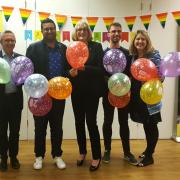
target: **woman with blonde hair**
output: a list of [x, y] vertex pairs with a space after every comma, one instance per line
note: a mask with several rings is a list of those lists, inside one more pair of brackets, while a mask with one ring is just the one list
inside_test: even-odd
[[[132, 77], [131, 92], [131, 100], [130, 111], [131, 119], [136, 122], [142, 123], [145, 131], [147, 145], [145, 151], [139, 156], [141, 159], [137, 166], [141, 167], [149, 165], [154, 163], [153, 155], [158, 139], [159, 133], [157, 124], [161, 121], [161, 116], [160, 111], [161, 103], [155, 105], [157, 106], [156, 111], [152, 112], [152, 107], [150, 108], [149, 104], [144, 103], [140, 97], [140, 90], [143, 83], [142, 82], [137, 80]], [[138, 30], [136, 33], [134, 38], [131, 44], [129, 49], [130, 53], [132, 56], [132, 64], [136, 59], [141, 58], [146, 58], [152, 61], [156, 66], [159, 69], [161, 58], [159, 52], [153, 47], [149, 36], [147, 32], [143, 30]], [[159, 77], [163, 82], [163, 78], [159, 72]]]
[[84, 21], [81, 21], [76, 24], [74, 32], [72, 38], [75, 41], [80, 41], [84, 42], [88, 46], [89, 52], [89, 56], [87, 61], [83, 67], [76, 69], [72, 67], [69, 71], [70, 77], [73, 87], [71, 98], [74, 113], [77, 138], [78, 143], [79, 147], [79, 151], [80, 155], [77, 161], [77, 166], [82, 166], [84, 162], [87, 152], [86, 140], [85, 121], [89, 132], [92, 154], [92, 161], [89, 170], [94, 171], [98, 169], [100, 164], [101, 158], [101, 152], [100, 137], [98, 128], [97, 123], [97, 114], [99, 99], [103, 94], [104, 89], [103, 84], [103, 66], [102, 68], [103, 53], [102, 44], [92, 41], [92, 34], [88, 24]]

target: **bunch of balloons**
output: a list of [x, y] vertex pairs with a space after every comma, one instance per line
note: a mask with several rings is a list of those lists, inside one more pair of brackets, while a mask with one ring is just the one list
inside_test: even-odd
[[130, 99], [130, 91], [131, 83], [129, 77], [123, 73], [121, 73], [125, 70], [127, 63], [126, 57], [123, 52], [119, 49], [109, 49], [105, 54], [103, 58], [103, 64], [105, 69], [108, 73], [112, 74], [108, 81], [108, 89], [109, 87], [108, 99], [111, 105], [118, 108], [122, 108], [126, 106], [129, 103]]
[[147, 104], [151, 105], [159, 103], [161, 101], [163, 92], [163, 87], [161, 82], [159, 79], [158, 70], [156, 66], [153, 62], [148, 59], [142, 58], [138, 58], [131, 66], [131, 73], [134, 78], [138, 80], [143, 82], [143, 84], [140, 90], [140, 96], [143, 101]]
[[83, 42], [79, 41], [75, 41], [73, 42], [67, 47], [66, 54], [67, 59], [68, 63], [72, 66], [70, 67], [77, 68], [77, 69], [83, 67], [86, 62], [88, 59], [89, 55], [89, 51], [87, 45]]

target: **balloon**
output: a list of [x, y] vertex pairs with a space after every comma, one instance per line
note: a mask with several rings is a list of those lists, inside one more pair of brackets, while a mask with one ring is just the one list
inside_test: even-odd
[[151, 60], [143, 58], [140, 58], [133, 62], [133, 64], [131, 66], [130, 71], [131, 69], [131, 74], [132, 74], [134, 78], [140, 81], [146, 81], [156, 78], [158, 78], [158, 70], [156, 66]]
[[28, 105], [29, 109], [35, 117], [36, 116], [43, 116], [45, 115], [51, 110], [52, 106], [52, 100], [48, 94], [45, 95], [40, 98], [34, 98], [30, 97], [28, 101]]
[[24, 83], [25, 79], [34, 72], [34, 68], [33, 64], [30, 59], [24, 56], [20, 56], [16, 58], [11, 62], [11, 70], [12, 80], [13, 80], [15, 84], [19, 85]]
[[108, 83], [108, 87], [111, 93], [116, 96], [122, 96], [128, 93], [130, 89], [131, 85], [131, 84], [130, 80], [128, 76], [122, 73], [116, 73], [114, 74], [109, 78]]
[[127, 62], [126, 58], [124, 54], [121, 50], [117, 49], [110, 49], [110, 50], [106, 52], [103, 58], [103, 63], [104, 67], [106, 70], [108, 72], [112, 74], [116, 73], [123, 72], [126, 66]]
[[66, 56], [69, 64], [74, 68], [76, 68], [83, 67], [87, 60], [89, 56], [89, 51], [87, 45], [83, 42], [79, 41], [75, 41], [73, 42], [67, 47]]
[[163, 88], [162, 84], [159, 79], [156, 79], [152, 80], [145, 82], [142, 86], [140, 90], [140, 96], [142, 100], [146, 103], [152, 105], [150, 104], [155, 104], [161, 101], [163, 92]]
[[52, 97], [56, 99], [65, 99], [69, 96], [70, 96], [72, 91], [72, 87], [71, 83], [68, 78], [62, 77], [56, 77], [49, 80], [49, 87], [48, 94]]
[[129, 92], [123, 96], [117, 96], [113, 95], [110, 91], [108, 94], [108, 99], [111, 105], [118, 108], [123, 108], [128, 105], [128, 104], [130, 100], [130, 92]]
[[175, 77], [180, 76], [180, 52], [173, 52], [168, 54], [162, 59], [160, 67], [160, 71], [164, 76], [169, 77]]
[[30, 76], [26, 78], [24, 85], [25, 92], [31, 97], [35, 98], [39, 98], [43, 96], [47, 93], [48, 89], [48, 81], [45, 76], [44, 76], [40, 74], [34, 74], [30, 75]]
[[0, 59], [0, 84], [7, 84], [10, 80], [11, 78], [10, 67], [7, 61], [1, 58]]

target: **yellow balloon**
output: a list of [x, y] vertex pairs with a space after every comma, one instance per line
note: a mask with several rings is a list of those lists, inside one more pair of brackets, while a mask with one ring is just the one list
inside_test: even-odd
[[143, 84], [140, 91], [140, 96], [143, 101], [148, 104], [155, 104], [161, 101], [163, 93], [163, 86], [160, 80], [156, 79], [154, 79], [149, 81], [148, 81]]
[[50, 79], [48, 83], [49, 86], [48, 93], [50, 96], [56, 99], [65, 99], [69, 96], [71, 95], [72, 89], [72, 85], [68, 78], [62, 77], [55, 77], [51, 79]]

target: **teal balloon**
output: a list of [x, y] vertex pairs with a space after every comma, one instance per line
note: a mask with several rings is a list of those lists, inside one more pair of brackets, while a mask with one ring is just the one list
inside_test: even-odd
[[108, 82], [108, 86], [109, 90], [113, 95], [118, 96], [122, 96], [126, 94], [130, 91], [131, 85], [131, 84], [130, 80], [128, 76], [122, 73], [117, 73], [113, 74], [109, 79]]
[[6, 84], [10, 81], [11, 77], [11, 74], [10, 67], [7, 61], [1, 58], [0, 59], [0, 84]]

